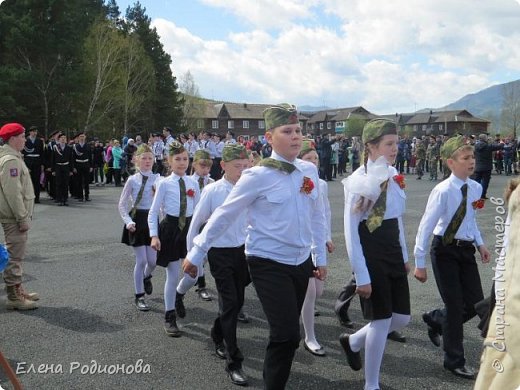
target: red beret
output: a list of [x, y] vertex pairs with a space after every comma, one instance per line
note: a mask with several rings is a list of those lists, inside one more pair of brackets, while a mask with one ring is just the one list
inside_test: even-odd
[[6, 142], [8, 141], [10, 137], [19, 135], [20, 134], [25, 133], [25, 129], [21, 124], [17, 123], [10, 123], [6, 124], [0, 128], [0, 138], [1, 138]]

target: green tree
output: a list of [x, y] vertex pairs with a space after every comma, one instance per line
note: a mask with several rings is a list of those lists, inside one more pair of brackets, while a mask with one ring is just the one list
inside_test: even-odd
[[204, 118], [205, 108], [205, 100], [200, 97], [199, 89], [189, 69], [185, 74], [183, 74], [180, 80], [180, 90], [183, 95], [183, 116], [184, 120], [183, 125], [184, 125], [182, 130], [193, 131], [197, 130], [197, 120]]
[[122, 71], [121, 77], [123, 97], [122, 100], [123, 130], [126, 134], [132, 128], [139, 128], [149, 122], [140, 112], [146, 102], [154, 98], [152, 92], [155, 85], [154, 70], [150, 60], [146, 55], [141, 43], [136, 37], [131, 36], [126, 38], [126, 45], [123, 56]]
[[0, 86], [0, 95], [6, 95], [11, 97], [2, 101], [8, 107], [2, 110], [0, 120], [5, 120], [7, 116], [16, 115], [16, 120], [25, 123], [39, 125], [46, 134], [51, 127], [66, 126], [76, 122], [74, 108], [83, 86], [81, 82], [82, 43], [94, 19], [103, 12], [101, 0], [7, 0], [0, 5], [0, 48], [2, 55], [0, 59], [0, 75], [8, 77]]
[[152, 99], [148, 103], [148, 109], [150, 113], [150, 118], [148, 125], [151, 129], [168, 125], [173, 128], [180, 128], [182, 123], [182, 109], [183, 101], [170, 67], [172, 62], [170, 55], [165, 52], [156, 29], [151, 27], [151, 20], [146, 14], [146, 9], [137, 1], [132, 7], [128, 7], [126, 11], [126, 18], [125, 31], [130, 35], [134, 34], [138, 36], [143, 45], [145, 50], [153, 65], [154, 73], [160, 77], [155, 77], [155, 93]]
[[104, 18], [101, 18], [93, 25], [90, 33], [85, 42], [85, 59], [84, 64], [85, 74], [89, 88], [86, 103], [84, 127], [87, 131], [102, 121], [106, 116], [111, 114], [120, 105], [121, 95], [119, 87], [123, 53], [125, 49], [125, 39], [122, 33], [115, 28], [115, 23]]
[[359, 138], [362, 134], [363, 128], [367, 121], [366, 119], [361, 118], [351, 115], [350, 119], [345, 120], [346, 125], [345, 130], [345, 135], [348, 137], [358, 136]]

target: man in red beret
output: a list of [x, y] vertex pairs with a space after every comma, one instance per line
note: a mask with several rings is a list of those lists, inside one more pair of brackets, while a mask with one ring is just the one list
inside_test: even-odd
[[7, 309], [28, 310], [37, 308], [35, 301], [39, 299], [37, 293], [27, 293], [22, 286], [22, 261], [25, 255], [27, 235], [32, 217], [35, 196], [29, 171], [23, 160], [21, 152], [25, 145], [25, 130], [23, 126], [17, 123], [10, 123], [0, 127], [0, 136], [5, 144], [0, 147], [0, 222], [4, 231], [6, 245], [9, 255], [9, 262], [3, 273], [7, 294]]

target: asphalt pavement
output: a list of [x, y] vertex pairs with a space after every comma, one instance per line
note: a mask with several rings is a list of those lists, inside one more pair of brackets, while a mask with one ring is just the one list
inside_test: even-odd
[[[36, 205], [34, 222], [29, 234], [28, 251], [24, 269], [26, 289], [38, 292], [41, 296], [39, 309], [27, 312], [8, 312], [4, 307], [5, 291], [0, 281], [0, 349], [16, 371], [25, 389], [31, 390], [62, 389], [235, 389], [225, 374], [223, 361], [214, 356], [209, 331], [217, 311], [217, 301], [203, 302], [193, 290], [186, 295], [187, 317], [178, 321], [183, 334], [180, 338], [168, 338], [163, 331], [163, 293], [165, 270], [158, 266], [153, 276], [154, 292], [147, 299], [153, 310], [140, 313], [133, 305], [133, 269], [134, 259], [132, 249], [120, 243], [122, 224], [117, 208], [120, 188], [91, 186], [91, 203], [81, 203], [71, 200], [71, 207], [58, 207], [42, 193], [42, 204]], [[302, 347], [297, 350], [287, 389], [363, 389], [363, 371], [355, 372], [350, 369], [337, 338], [345, 329], [340, 326], [333, 312], [335, 297], [351, 275], [343, 234], [343, 188], [340, 177], [329, 184], [329, 194], [332, 210], [332, 229], [336, 250], [329, 258], [329, 274], [323, 296], [317, 301], [316, 335], [328, 354], [324, 357], [313, 356]], [[409, 277], [412, 306], [412, 321], [403, 331], [408, 341], [404, 344], [388, 341], [381, 371], [381, 388], [387, 390], [424, 389], [460, 390], [472, 388], [473, 382], [456, 377], [442, 367], [442, 348], [435, 348], [428, 339], [420, 314], [442, 304], [429, 267], [429, 280], [424, 285]], [[245, 310], [251, 317], [251, 324], [239, 324], [238, 334], [240, 347], [245, 357], [244, 371], [250, 378], [250, 389], [261, 389], [263, 357], [268, 335], [267, 324], [253, 287], [249, 286], [246, 292]], [[407, 210], [405, 221], [408, 250], [412, 253], [418, 225], [425, 208], [428, 195], [435, 183], [428, 180], [416, 180], [415, 175], [407, 175]], [[482, 343], [476, 318], [465, 324], [465, 346], [467, 363], [478, 368]], [[504, 211], [487, 201], [484, 209], [479, 211], [478, 219], [484, 239], [491, 250], [495, 244], [494, 218]], [[493, 175], [489, 195], [501, 197], [508, 177]], [[485, 296], [490, 291], [492, 275], [491, 265], [479, 265]], [[351, 315], [357, 329], [365, 324], [356, 299], [352, 304]], [[5, 373], [0, 369], [0, 387], [11, 389]], [[210, 291], [216, 296], [213, 278], [207, 277]]]

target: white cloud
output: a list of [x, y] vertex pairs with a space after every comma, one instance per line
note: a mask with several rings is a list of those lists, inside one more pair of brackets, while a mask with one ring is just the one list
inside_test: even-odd
[[[201, 0], [209, 6], [221, 8], [258, 27], [245, 32], [229, 34], [225, 40], [204, 40], [170, 21], [158, 18], [153, 21], [168, 52], [172, 54], [174, 75], [179, 76], [190, 70], [204, 97], [233, 101], [264, 102], [290, 101], [298, 104], [327, 105], [334, 107], [361, 105], [377, 113], [411, 111], [416, 108], [444, 106], [468, 93], [490, 86], [499, 72], [515, 75], [520, 71], [520, 32], [516, 26], [520, 25], [520, 7], [515, 1], [475, 2], [471, 0], [447, 1], [395, 0], [391, 2], [380, 0], [362, 1], [327, 0], [289, 1], [265, 0], [250, 1], [238, 0]], [[319, 23], [318, 13], [325, 13], [341, 24], [324, 26]], [[277, 28], [276, 33], [269, 32], [269, 28]]]

